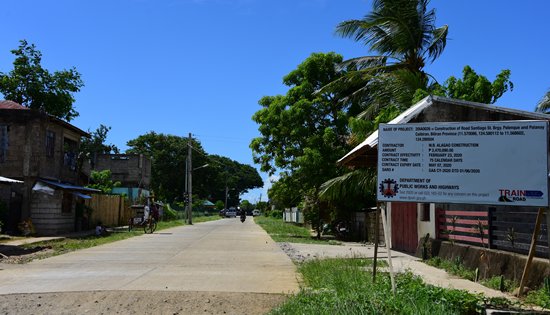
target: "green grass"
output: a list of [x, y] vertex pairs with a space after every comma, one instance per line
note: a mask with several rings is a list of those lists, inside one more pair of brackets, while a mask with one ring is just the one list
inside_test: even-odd
[[463, 265], [462, 260], [458, 257], [452, 261], [450, 260], [442, 259], [439, 257], [434, 257], [424, 262], [426, 262], [429, 265], [438, 268], [443, 269], [449, 273], [456, 276], [472, 281], [475, 281], [475, 271], [467, 268]]
[[333, 240], [323, 239], [319, 240], [311, 235], [310, 229], [289, 223], [285, 223], [282, 219], [262, 216], [254, 218], [254, 221], [262, 227], [272, 238], [276, 242], [305, 243], [312, 243], [323, 244], [338, 245], [342, 243]]
[[396, 275], [397, 291], [396, 296], [392, 295], [390, 279], [387, 273], [378, 273], [377, 280], [373, 284], [371, 272], [365, 268], [365, 259], [328, 259], [311, 261], [300, 265], [299, 270], [303, 276], [304, 284], [299, 293], [291, 297], [282, 305], [271, 312], [272, 315], [287, 314], [389, 314], [474, 314], [482, 311], [486, 302], [482, 295], [475, 295], [462, 290], [445, 289], [425, 284], [420, 278], [410, 273]]
[[550, 309], [550, 293], [544, 286], [538, 290], [530, 291], [525, 298], [525, 302], [531, 304], [537, 305], [544, 308], [549, 309]]
[[[481, 280], [480, 283], [485, 286], [489, 288], [491, 288], [495, 290], [500, 290], [501, 277], [499, 276], [495, 276], [490, 278]], [[514, 281], [504, 278], [503, 281], [504, 292], [513, 292], [515, 288], [519, 287], [519, 283], [516, 281]]]

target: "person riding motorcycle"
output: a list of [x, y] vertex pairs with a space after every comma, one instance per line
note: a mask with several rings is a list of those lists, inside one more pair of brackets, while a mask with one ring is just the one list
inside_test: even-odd
[[246, 219], [246, 213], [244, 209], [242, 209], [240, 215], [240, 219], [243, 224]]

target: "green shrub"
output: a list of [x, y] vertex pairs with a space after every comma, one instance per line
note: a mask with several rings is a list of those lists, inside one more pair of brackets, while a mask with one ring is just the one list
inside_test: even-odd
[[544, 286], [537, 290], [531, 291], [526, 295], [525, 302], [543, 307], [544, 308], [550, 308], [550, 292], [548, 292], [546, 288]]
[[279, 210], [273, 210], [269, 212], [269, 215], [270, 217], [282, 219], [283, 217], [283, 211]]
[[163, 210], [163, 219], [167, 221], [176, 220], [178, 217], [177, 212], [173, 209], [171, 208], [170, 204], [166, 204], [166, 205]]

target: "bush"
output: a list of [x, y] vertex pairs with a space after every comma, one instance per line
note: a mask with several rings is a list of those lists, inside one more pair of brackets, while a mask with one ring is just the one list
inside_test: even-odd
[[171, 208], [170, 204], [166, 204], [163, 211], [163, 219], [166, 221], [176, 220], [178, 216], [177, 217], [177, 212], [173, 209]]
[[269, 216], [275, 218], [282, 219], [283, 217], [283, 211], [279, 210], [272, 210], [269, 212]]

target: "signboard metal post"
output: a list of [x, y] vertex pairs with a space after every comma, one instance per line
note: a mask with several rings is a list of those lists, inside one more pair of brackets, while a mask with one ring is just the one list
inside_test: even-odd
[[373, 283], [375, 282], [376, 278], [377, 259], [379, 243], [379, 224], [380, 206], [381, 202], [380, 204], [378, 201], [375, 214], [375, 237], [374, 235], [375, 240], [374, 257], [372, 275], [373, 273]]

